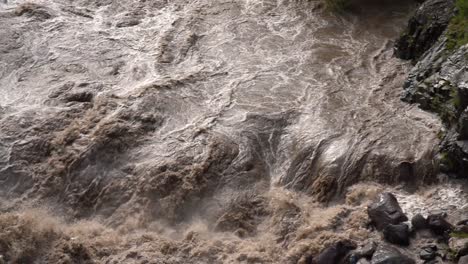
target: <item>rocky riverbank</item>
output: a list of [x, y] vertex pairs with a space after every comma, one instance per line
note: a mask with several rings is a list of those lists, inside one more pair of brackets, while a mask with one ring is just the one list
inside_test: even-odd
[[[444, 211], [430, 213], [426, 216], [415, 214], [410, 220], [402, 209], [396, 197], [391, 193], [386, 192], [381, 194], [366, 207], [369, 221], [369, 228], [375, 228], [375, 232], [382, 234], [367, 241], [357, 244], [348, 240], [337, 241], [306, 263], [321, 264], [339, 263], [344, 264], [389, 264], [393, 263], [404, 264], [429, 263], [433, 264], [440, 263], [453, 263], [466, 264], [468, 252], [468, 214], [461, 210], [456, 213], [452, 211], [450, 216]], [[451, 223], [454, 219], [458, 219], [455, 224]]]

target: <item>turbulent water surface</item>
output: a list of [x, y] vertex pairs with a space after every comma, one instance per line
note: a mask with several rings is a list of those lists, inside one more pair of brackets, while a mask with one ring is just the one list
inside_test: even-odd
[[[18, 1], [4, 0], [0, 7], [0, 205], [6, 213], [1, 217], [0, 225], [6, 227], [15, 222], [28, 227], [13, 232], [18, 238], [6, 258], [23, 257], [50, 263], [64, 262], [68, 259], [101, 263], [256, 263], [293, 263], [339, 238], [365, 238], [371, 235], [365, 228], [365, 212], [359, 209], [363, 200], [372, 197], [383, 188], [378, 184], [358, 185], [349, 192], [345, 204], [341, 204], [349, 186], [360, 182], [403, 183], [410, 187], [435, 181], [433, 155], [441, 125], [435, 117], [399, 101], [402, 84], [409, 65], [392, 57], [392, 40], [398, 35], [414, 5], [405, 1], [362, 1], [352, 13], [341, 16], [331, 15], [316, 1], [254, 0], [185, 1], [89, 0]], [[448, 187], [439, 196], [464, 204], [454, 187]], [[11, 210], [42, 204], [41, 209]], [[337, 202], [342, 205], [324, 208], [324, 203]]]

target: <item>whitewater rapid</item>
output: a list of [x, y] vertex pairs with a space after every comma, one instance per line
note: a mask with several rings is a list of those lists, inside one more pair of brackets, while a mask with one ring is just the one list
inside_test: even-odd
[[[229, 236], [235, 246], [219, 246], [219, 251], [227, 252], [264, 241], [293, 251], [291, 259], [300, 259], [300, 241], [310, 235], [310, 230], [297, 233], [303, 226], [314, 226], [313, 230], [327, 230], [329, 223], [320, 224], [307, 217], [322, 210], [319, 202], [342, 202], [350, 185], [366, 182], [414, 187], [436, 182], [434, 155], [441, 126], [440, 121], [432, 115], [400, 101], [401, 87], [410, 65], [393, 57], [393, 44], [415, 3], [385, 1], [364, 1], [363, 6], [346, 15], [330, 15], [318, 1], [252, 0], [101, 1], [95, 0], [8, 1], [0, 5], [0, 28], [0, 151], [1, 207], [10, 211], [25, 205], [47, 204], [54, 213], [64, 217], [64, 221], [95, 220], [106, 226], [157, 229], [167, 236], [172, 228], [184, 232], [199, 223], [208, 231], [234, 232], [237, 237], [252, 237], [246, 245]], [[366, 233], [360, 223], [364, 216], [351, 213], [360, 236]], [[330, 208], [330, 217], [349, 215], [350, 209]], [[266, 262], [275, 247], [259, 252]], [[194, 253], [180, 252], [182, 258]]]

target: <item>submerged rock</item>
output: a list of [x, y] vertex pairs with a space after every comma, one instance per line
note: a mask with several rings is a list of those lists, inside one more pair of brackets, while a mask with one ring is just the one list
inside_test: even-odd
[[382, 193], [378, 198], [378, 200], [373, 202], [367, 209], [369, 217], [378, 230], [382, 230], [389, 224], [398, 224], [408, 220], [407, 216], [403, 212], [396, 198], [393, 194], [389, 193]]
[[391, 243], [404, 246], [408, 246], [410, 243], [410, 233], [408, 225], [404, 224], [400, 224], [396, 225], [389, 224], [384, 228], [383, 233], [385, 240]]

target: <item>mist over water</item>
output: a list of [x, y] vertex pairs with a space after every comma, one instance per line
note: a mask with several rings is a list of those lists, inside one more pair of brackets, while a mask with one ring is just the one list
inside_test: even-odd
[[[0, 217], [0, 226], [15, 220], [33, 226], [32, 240], [42, 236], [42, 232], [52, 232], [56, 238], [42, 243], [72, 246], [81, 241], [90, 257], [99, 263], [138, 263], [136, 255], [162, 263], [180, 263], [189, 259], [194, 263], [237, 263], [242, 261], [284, 263], [298, 261], [311, 243], [324, 245], [342, 237], [366, 237], [364, 204], [384, 187], [374, 184], [351, 191], [345, 204], [346, 189], [353, 184], [372, 182], [383, 184], [413, 186], [435, 182], [434, 150], [441, 125], [435, 117], [399, 100], [402, 84], [410, 65], [393, 57], [392, 44], [402, 29], [414, 5], [405, 1], [361, 2], [348, 15], [331, 15], [316, 1], [247, 0], [223, 1], [138, 1], [134, 0], [112, 1], [85, 0], [9, 1], [0, 4], [0, 178], [1, 208], [11, 212]], [[58, 215], [62, 219], [48, 227], [36, 227], [30, 214]], [[49, 206], [49, 211], [12, 211], [32, 204]], [[43, 257], [50, 261], [65, 257], [53, 250]], [[101, 256], [86, 246], [110, 250]], [[343, 204], [326, 208], [326, 202]]]

